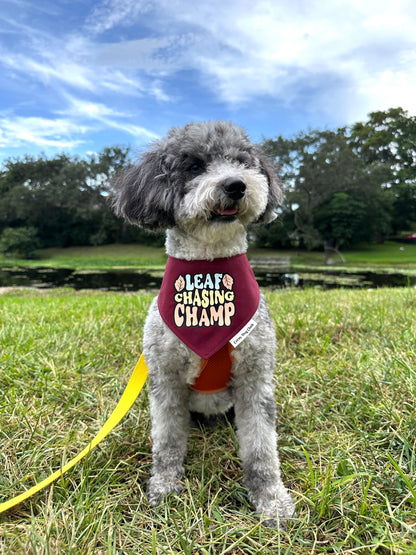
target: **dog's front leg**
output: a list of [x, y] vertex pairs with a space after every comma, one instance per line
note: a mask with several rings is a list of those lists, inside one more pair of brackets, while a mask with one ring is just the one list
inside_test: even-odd
[[243, 468], [245, 472], [245, 484], [249, 492], [250, 500], [254, 505], [258, 514], [264, 519], [263, 523], [267, 526], [272, 527], [276, 526], [278, 519], [281, 526], [285, 527], [285, 520], [294, 514], [294, 505], [290, 495], [284, 485], [280, 475], [280, 467], [277, 449], [277, 434], [275, 429], [276, 417], [276, 411], [272, 385], [266, 383], [246, 384], [235, 389], [235, 413], [238, 437]]
[[179, 493], [182, 488], [181, 479], [183, 472], [183, 462], [186, 452], [190, 418], [187, 398], [189, 394], [186, 387], [169, 388], [165, 383], [164, 387], [150, 383], [150, 390], [149, 394], [151, 419], [152, 423], [153, 457], [152, 473], [148, 487], [148, 498], [151, 505], [155, 506], [166, 495], [173, 492]]

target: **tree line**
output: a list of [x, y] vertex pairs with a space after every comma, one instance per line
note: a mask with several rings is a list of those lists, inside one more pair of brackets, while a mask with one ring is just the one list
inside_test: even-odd
[[103, 149], [99, 154], [94, 154], [85, 159], [60, 154], [53, 158], [27, 156], [22, 159], [6, 159], [0, 172], [0, 253], [32, 257], [37, 248], [62, 247], [88, 245], [101, 245], [107, 243], [140, 241], [144, 242], [161, 241], [140, 230], [126, 224], [115, 216], [109, 201], [111, 193], [111, 180], [113, 176], [131, 164], [129, 149], [117, 146]]
[[[416, 229], [416, 119], [400, 107], [370, 113], [367, 121], [334, 130], [313, 130], [288, 138], [281, 136], [263, 141], [262, 146], [275, 162], [283, 182], [285, 197], [277, 220], [269, 226], [252, 230], [251, 235], [257, 246], [278, 248], [295, 246], [310, 249], [321, 249], [325, 246], [334, 249], [346, 249], [363, 242], [381, 242], [390, 237], [409, 234]], [[119, 242], [162, 243], [161, 237], [149, 234], [126, 224], [114, 216], [109, 200], [112, 176], [132, 163], [129, 149], [115, 146], [83, 159], [62, 154], [52, 158], [27, 156], [22, 159], [7, 159], [0, 170], [0, 252], [31, 257], [37, 248], [101, 244]]]
[[279, 164], [286, 194], [280, 217], [275, 223], [261, 231], [258, 239], [264, 246], [279, 247], [296, 244], [308, 249], [321, 248], [325, 245], [331, 245], [335, 248], [348, 248], [363, 242], [383, 242], [386, 238], [399, 236], [416, 230], [416, 117], [411, 117], [401, 108], [394, 108], [370, 113], [367, 121], [334, 130], [321, 130], [302, 133], [291, 139], [281, 137], [265, 140], [263, 144], [266, 151]]

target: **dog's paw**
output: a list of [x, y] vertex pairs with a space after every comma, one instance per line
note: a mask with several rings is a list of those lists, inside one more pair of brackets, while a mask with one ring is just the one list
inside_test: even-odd
[[277, 528], [277, 527], [279, 523], [280, 528], [286, 529], [286, 521], [284, 520], [278, 520], [274, 518], [264, 518], [261, 520], [261, 524], [267, 528], [272, 529]]
[[260, 516], [261, 522], [265, 527], [272, 528], [280, 527], [280, 529], [287, 530], [287, 520], [295, 517], [295, 504], [291, 496], [285, 488], [279, 488], [279, 495], [272, 500], [260, 502], [257, 505], [257, 512]]
[[169, 478], [154, 476], [150, 478], [147, 491], [147, 497], [150, 505], [154, 507], [161, 503], [164, 498], [171, 493], [175, 493], [179, 494], [183, 487], [182, 483], [176, 478]]

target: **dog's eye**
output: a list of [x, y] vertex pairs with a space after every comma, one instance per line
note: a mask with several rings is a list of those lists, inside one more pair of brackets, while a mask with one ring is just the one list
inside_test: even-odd
[[200, 173], [205, 170], [205, 165], [203, 161], [198, 159], [199, 160], [194, 160], [189, 164], [188, 168], [187, 168], [190, 173], [195, 175]]
[[242, 156], [238, 156], [237, 155], [236, 160], [238, 163], [247, 167], [250, 166], [250, 160], [248, 157]]

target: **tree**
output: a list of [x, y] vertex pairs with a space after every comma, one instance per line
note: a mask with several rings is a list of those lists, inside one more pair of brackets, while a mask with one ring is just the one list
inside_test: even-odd
[[108, 202], [110, 187], [109, 183], [112, 176], [127, 164], [129, 151], [120, 147], [105, 148], [99, 155], [92, 155], [87, 159], [71, 158], [63, 154], [50, 159], [43, 157], [34, 158], [27, 156], [23, 159], [6, 160], [0, 174], [0, 229], [28, 227], [35, 228], [41, 247], [98, 244], [114, 240], [120, 233], [121, 224], [114, 215]]
[[5, 228], [0, 235], [0, 252], [7, 256], [13, 256], [25, 258], [33, 258], [36, 250], [39, 246], [36, 229], [32, 227], [22, 227], [18, 228]]
[[383, 238], [389, 231], [389, 194], [380, 188], [386, 177], [385, 167], [381, 164], [367, 165], [363, 159], [351, 146], [346, 128], [341, 128], [335, 131], [313, 131], [308, 134], [302, 133], [292, 139], [286, 139], [279, 137], [275, 140], [266, 140], [263, 145], [267, 153], [274, 157], [281, 169], [286, 195], [286, 202], [283, 208], [283, 219], [287, 226], [288, 233], [308, 249], [321, 248], [325, 242], [330, 242], [337, 247], [350, 246], [362, 240], [370, 241]]
[[369, 167], [380, 164], [384, 166], [385, 176], [384, 186], [392, 190], [393, 214], [392, 213], [394, 232], [410, 229], [416, 225], [416, 117], [410, 117], [406, 111], [399, 107], [370, 113], [368, 121], [352, 125], [350, 143], [353, 149]]

